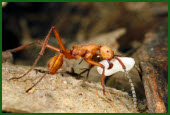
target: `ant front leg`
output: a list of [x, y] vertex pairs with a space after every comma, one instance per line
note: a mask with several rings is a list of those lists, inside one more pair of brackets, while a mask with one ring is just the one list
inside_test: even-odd
[[103, 93], [105, 96], [105, 83], [104, 85], [105, 81], [104, 83], [105, 77], [105, 67], [101, 64], [92, 60], [88, 59], [84, 59], [86, 62], [92, 64], [92, 65], [101, 67], [103, 69], [101, 81], [101, 84], [103, 88]]

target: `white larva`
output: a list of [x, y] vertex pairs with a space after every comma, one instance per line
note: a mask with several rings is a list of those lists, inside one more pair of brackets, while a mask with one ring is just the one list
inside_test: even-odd
[[[109, 76], [115, 73], [120, 71], [124, 72], [124, 70], [121, 65], [118, 61], [119, 60], [113, 59], [110, 61], [113, 65], [114, 66], [110, 69], [108, 69], [109, 67], [109, 62], [108, 64], [107, 60], [103, 60], [100, 62], [98, 62], [105, 66], [105, 76]], [[132, 69], [134, 67], [135, 63], [134, 59], [129, 57], [118, 57], [124, 64], [126, 68], [126, 71], [128, 71]], [[101, 67], [97, 67], [97, 71], [101, 74], [102, 74], [103, 70]]]
[[[102, 60], [104, 61], [98, 62], [105, 66], [105, 76], [109, 76], [115, 73], [120, 71], [125, 72], [126, 75], [129, 80], [129, 82], [131, 86], [133, 100], [134, 104], [134, 108], [138, 107], [137, 106], [137, 101], [135, 89], [131, 78], [128, 73], [128, 71], [129, 71], [134, 67], [135, 63], [134, 59], [129, 57], [118, 57], [123, 63], [124, 64], [126, 68], [125, 70], [123, 69], [121, 64], [120, 64], [118, 60], [114, 59], [110, 61], [113, 65], [114, 66], [110, 69], [107, 68], [109, 68], [109, 64], [107, 60]], [[102, 68], [98, 67], [97, 66], [97, 71], [101, 74], [102, 74], [103, 70]]]

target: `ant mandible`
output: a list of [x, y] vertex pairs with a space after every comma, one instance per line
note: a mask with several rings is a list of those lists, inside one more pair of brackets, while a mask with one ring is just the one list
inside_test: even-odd
[[[22, 76], [17, 78], [15, 77], [14, 77], [9, 80], [14, 79], [18, 79], [22, 78], [28, 74], [29, 72], [33, 70], [39, 60], [41, 56], [43, 56], [45, 49], [48, 48], [56, 52], [60, 52], [49, 60], [48, 65], [48, 71], [46, 71], [42, 77], [32, 86], [28, 89], [26, 90], [26, 94], [27, 93], [42, 80], [45, 76], [48, 73], [53, 75], [58, 71], [56, 70], [60, 69], [63, 63], [63, 58], [65, 55], [65, 58], [70, 59], [77, 59], [75, 60], [82, 58], [88, 63], [94, 66], [97, 66], [102, 68], [103, 70], [101, 80], [101, 84], [103, 88], [103, 93], [105, 96], [105, 87], [104, 83], [105, 75], [105, 66], [98, 62], [92, 60], [96, 55], [101, 56], [103, 60], [107, 60], [109, 64], [109, 68], [112, 68], [113, 64], [109, 62], [114, 58], [118, 60], [124, 70], [126, 71], [126, 68], [123, 62], [118, 58], [117, 59], [117, 55], [114, 55], [114, 51], [109, 47], [105, 45], [99, 46], [94, 44], [90, 44], [79, 46], [73, 46], [72, 49], [66, 49], [62, 42], [58, 32], [56, 28], [54, 27], [52, 27], [46, 37], [44, 42], [38, 41], [37, 41], [24, 45], [18, 47], [10, 50], [7, 50], [7, 52], [16, 52], [25, 48], [31, 45], [36, 44], [42, 45], [41, 51], [40, 52], [31, 68], [23, 75]], [[60, 47], [60, 49], [50, 45], [48, 43], [49, 38], [52, 31], [53, 31], [58, 42]]]

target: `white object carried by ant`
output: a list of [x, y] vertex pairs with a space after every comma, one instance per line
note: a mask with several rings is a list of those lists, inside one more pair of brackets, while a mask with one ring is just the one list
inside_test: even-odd
[[[109, 76], [115, 73], [120, 71], [124, 72], [124, 69], [123, 69], [121, 64], [120, 64], [118, 60], [114, 59], [113, 59], [110, 61], [113, 65], [113, 67], [109, 69], [107, 68], [109, 68], [109, 64], [107, 60], [103, 60], [100, 62], [98, 62], [105, 66], [105, 76]], [[134, 67], [135, 63], [134, 59], [129, 57], [119, 57], [119, 59], [123, 62], [126, 67], [126, 71], [129, 71]], [[101, 74], [102, 74], [103, 70], [101, 67], [97, 67], [97, 71]]]
[[[120, 59], [124, 64], [126, 68], [127, 69], [124, 69], [117, 59], [113, 59], [109, 62], [113, 64], [114, 65], [110, 68], [109, 69], [109, 64], [107, 60], [103, 60], [98, 63], [100, 63], [105, 66], [105, 76], [109, 76], [115, 73], [120, 71], [125, 72], [126, 75], [129, 80], [130, 85], [131, 87], [133, 100], [134, 104], [134, 108], [138, 107], [137, 106], [137, 101], [135, 89], [131, 78], [128, 73], [128, 71], [129, 71], [133, 68], [135, 64], [135, 60], [133, 58], [127, 57], [118, 57], [118, 59]], [[101, 75], [103, 71], [103, 69], [99, 67], [98, 67], [97, 66], [97, 70]]]

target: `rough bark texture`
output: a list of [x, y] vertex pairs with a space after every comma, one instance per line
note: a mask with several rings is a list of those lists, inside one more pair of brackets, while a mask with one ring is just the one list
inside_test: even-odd
[[[30, 67], [13, 65], [8, 63], [3, 63], [2, 68], [2, 110], [9, 112], [27, 112], [42, 113], [47, 112], [54, 113], [58, 112], [71, 113], [77, 112], [86, 113], [90, 112], [103, 113], [107, 112], [108, 113], [120, 113], [139, 112], [133, 109], [133, 103], [131, 97], [125, 92], [119, 91], [113, 88], [106, 88], [106, 96], [103, 96], [102, 88], [100, 83], [90, 83], [86, 81], [81, 80], [77, 80], [71, 76], [67, 74], [60, 74], [64, 71], [60, 69], [55, 75], [48, 75], [34, 88], [28, 93], [25, 93], [26, 89], [33, 85], [44, 73], [37, 72], [34, 69], [27, 77], [14, 81], [8, 79], [14, 77], [18, 77], [24, 74]], [[46, 68], [38, 68], [43, 70]], [[66, 70], [67, 68], [63, 69]]]
[[168, 28], [167, 23], [163, 23], [165, 24], [161, 24], [161, 26], [155, 32], [149, 33], [146, 35], [145, 42], [143, 45], [134, 55], [139, 62], [141, 70], [141, 75], [142, 77], [145, 90], [145, 93], [149, 110], [149, 112], [154, 113], [163, 113], [168, 112]]

